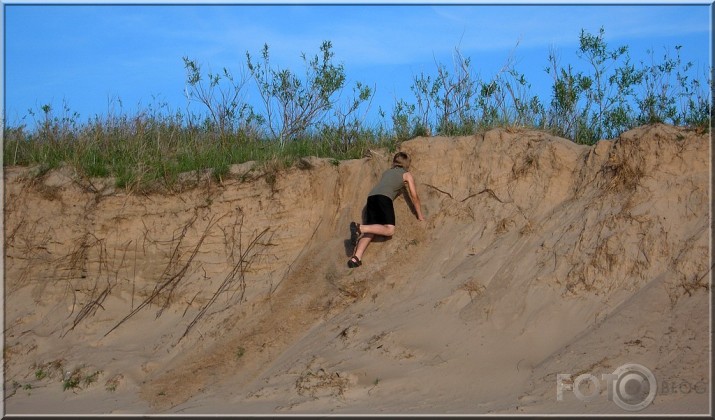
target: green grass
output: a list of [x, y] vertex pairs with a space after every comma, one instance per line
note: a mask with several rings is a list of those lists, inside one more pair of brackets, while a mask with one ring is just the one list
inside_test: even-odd
[[[391, 116], [380, 110], [381, 122], [369, 127], [362, 119], [371, 99], [372, 90], [359, 83], [354, 90], [352, 98], [344, 90], [342, 65], [332, 66], [331, 43], [324, 43], [321, 49], [329, 67], [307, 63], [311, 72], [320, 77], [302, 81], [294, 103], [277, 102], [277, 98], [289, 98], [291, 92], [264, 90], [262, 94], [270, 108], [261, 112], [241, 103], [228, 102], [212, 88], [220, 86], [239, 97], [241, 83], [236, 83], [229, 72], [202, 79], [200, 67], [191, 60], [186, 61], [193, 101], [213, 109], [225, 109], [223, 118], [181, 114], [163, 105], [140, 110], [134, 115], [109, 115], [84, 122], [65, 105], [62, 115], [56, 117], [50, 105], [44, 105], [36, 112], [29, 111], [37, 128], [30, 130], [24, 125], [4, 127], [3, 156], [5, 166], [35, 166], [37, 177], [62, 166], [69, 166], [81, 177], [113, 177], [116, 187], [135, 191], [150, 190], [159, 184], [173, 190], [183, 173], [211, 171], [215, 180], [228, 178], [231, 165], [254, 161], [273, 171], [289, 167], [308, 156], [327, 158], [336, 166], [342, 160], [361, 158], [369, 148], [384, 148], [393, 153], [401, 142], [416, 136], [441, 135], [471, 135], [496, 127], [515, 126], [543, 130], [579, 143], [592, 144], [603, 138], [612, 138], [629, 129], [649, 123], [660, 122], [709, 131], [712, 119], [712, 83], [710, 72], [704, 78], [693, 74], [692, 63], [682, 63], [678, 46], [673, 57], [668, 53], [661, 59], [631, 67], [626, 47], [607, 47], [602, 29], [597, 35], [582, 31], [578, 56], [591, 66], [589, 71], [575, 72], [570, 65], [562, 66], [550, 55], [551, 68], [546, 70], [554, 79], [551, 98], [533, 97], [526, 77], [509, 63], [505, 72], [486, 79], [477, 76], [468, 58], [458, 57], [461, 61], [452, 69], [436, 62], [436, 73], [413, 76], [413, 100], [396, 99]], [[320, 111], [311, 120], [301, 120], [300, 115], [286, 112], [303, 109], [306, 104]], [[318, 103], [311, 103], [315, 89], [330, 95]], [[286, 111], [283, 125], [277, 124], [276, 111]], [[269, 77], [273, 72], [255, 66], [253, 70]], [[204, 86], [202, 80], [211, 80], [210, 85]]]
[[[109, 119], [105, 121], [94, 121], [90, 127], [85, 127], [77, 132], [55, 134], [51, 142], [43, 131], [28, 133], [21, 129], [7, 129], [4, 145], [4, 165], [9, 166], [39, 166], [38, 176], [64, 165], [72, 166], [82, 177], [114, 177], [116, 186], [120, 188], [142, 189], [158, 183], [170, 188], [176, 184], [180, 174], [195, 171], [211, 170], [215, 179], [222, 179], [228, 176], [231, 165], [252, 161], [262, 164], [269, 163], [275, 168], [285, 168], [293, 165], [301, 158], [311, 156], [341, 160], [360, 158], [368, 148], [381, 147], [395, 148], [391, 139], [380, 138], [370, 131], [362, 132], [360, 137], [348, 144], [339, 143], [337, 139], [328, 136], [310, 135], [281, 144], [268, 139], [249, 139], [240, 132], [231, 133], [219, 140], [209, 132], [183, 127], [170, 120], [149, 121], [138, 118], [124, 118], [119, 124]], [[139, 127], [153, 127], [148, 131]]]

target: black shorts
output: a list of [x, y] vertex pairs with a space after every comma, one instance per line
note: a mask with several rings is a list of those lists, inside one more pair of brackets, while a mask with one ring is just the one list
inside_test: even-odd
[[395, 225], [395, 216], [393, 202], [389, 197], [382, 195], [373, 195], [368, 197], [365, 212], [365, 217], [364, 224], [369, 225], [373, 224], [388, 225]]

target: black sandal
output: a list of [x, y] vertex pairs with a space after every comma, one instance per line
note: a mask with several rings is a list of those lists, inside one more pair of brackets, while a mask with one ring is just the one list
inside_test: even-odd
[[359, 238], [361, 234], [360, 228], [360, 224], [359, 224], [355, 222], [351, 222], [350, 226], [350, 230], [351, 238], [350, 238], [352, 246], [356, 246], [358, 242]]
[[348, 264], [347, 262], [349, 268], [355, 268], [361, 266], [362, 264], [361, 260], [357, 257], [356, 256], [352, 256], [348, 262]]

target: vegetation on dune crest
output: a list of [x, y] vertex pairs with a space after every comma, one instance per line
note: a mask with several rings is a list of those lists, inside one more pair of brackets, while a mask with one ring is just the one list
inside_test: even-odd
[[[396, 100], [390, 115], [380, 108], [381, 123], [371, 124], [365, 122], [376, 89], [361, 81], [348, 86], [343, 64], [336, 64], [331, 42], [325, 40], [312, 58], [302, 53], [303, 72], [275, 66], [270, 60], [269, 45], [265, 45], [257, 57], [246, 51], [246, 66], [237, 73], [225, 68], [220, 73], [204, 72], [197, 61], [183, 57], [186, 74], [185, 95], [189, 101], [199, 104], [205, 112], [197, 114], [172, 110], [166, 103], [149, 106], [133, 115], [111, 112], [84, 122], [65, 104], [59, 114], [48, 104], [28, 113], [36, 124], [31, 130], [24, 124], [4, 127], [4, 165], [38, 165], [38, 174], [68, 164], [84, 177], [114, 177], [119, 188], [141, 189], [158, 181], [172, 189], [181, 172], [211, 170], [217, 180], [228, 175], [230, 165], [247, 161], [270, 162], [272, 167], [288, 166], [304, 156], [328, 157], [337, 161], [362, 157], [368, 148], [385, 147], [393, 151], [402, 141], [420, 135], [468, 135], [498, 126], [519, 126], [544, 130], [586, 145], [605, 138], [613, 138], [633, 127], [659, 122], [709, 131], [712, 119], [712, 81], [710, 75], [694, 76], [692, 63], [682, 63], [679, 45], [672, 56], [667, 50], [660, 59], [650, 50], [651, 63], [632, 63], [627, 46], [609, 48], [602, 29], [595, 35], [582, 30], [577, 54], [582, 68], [560, 65], [556, 52], [550, 51], [546, 71], [553, 80], [548, 101], [533, 95], [525, 75], [517, 70], [511, 57], [498, 73], [486, 81], [476, 75], [473, 62], [456, 50], [452, 67], [436, 62], [434, 73], [414, 75], [411, 88], [413, 98]], [[244, 98], [252, 86], [258, 94], [259, 104], [251, 105]]]

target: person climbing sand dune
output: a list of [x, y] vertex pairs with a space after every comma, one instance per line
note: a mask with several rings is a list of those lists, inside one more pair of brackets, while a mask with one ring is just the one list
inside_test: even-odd
[[369, 243], [377, 236], [392, 237], [395, 232], [395, 216], [393, 200], [405, 188], [415, 209], [417, 220], [425, 221], [421, 208], [420, 200], [416, 190], [414, 177], [409, 171], [411, 159], [405, 152], [397, 152], [393, 158], [392, 167], [384, 172], [379, 182], [370, 192], [367, 199], [364, 224], [360, 224], [354, 221], [350, 223], [351, 241], [354, 247], [354, 252], [348, 263], [348, 267], [353, 268], [362, 265], [362, 257]]

